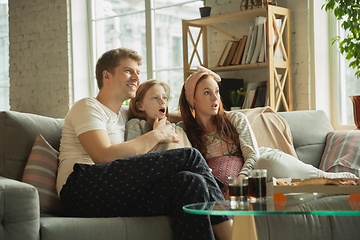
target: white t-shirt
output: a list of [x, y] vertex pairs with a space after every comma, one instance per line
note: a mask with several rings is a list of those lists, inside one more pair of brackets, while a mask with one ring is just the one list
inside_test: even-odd
[[59, 194], [68, 177], [73, 170], [74, 163], [95, 164], [83, 148], [77, 137], [83, 133], [94, 130], [106, 130], [112, 144], [116, 144], [124, 142], [125, 125], [128, 119], [128, 106], [123, 106], [117, 114], [101, 103], [95, 98], [88, 97], [80, 100], [74, 104], [74, 105], [69, 111], [64, 122], [62, 136], [60, 144], [59, 166], [56, 186], [58, 194]]

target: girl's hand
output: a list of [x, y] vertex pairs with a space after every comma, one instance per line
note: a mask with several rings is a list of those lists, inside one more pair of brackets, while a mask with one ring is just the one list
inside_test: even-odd
[[166, 119], [166, 117], [160, 120], [159, 119], [156, 115], [155, 117], [155, 122], [154, 120], [153, 130], [158, 131], [160, 132], [162, 139], [160, 142], [164, 143], [168, 143], [173, 142], [178, 143], [179, 141], [179, 136], [175, 133], [175, 129], [170, 125], [166, 124], [167, 117]]

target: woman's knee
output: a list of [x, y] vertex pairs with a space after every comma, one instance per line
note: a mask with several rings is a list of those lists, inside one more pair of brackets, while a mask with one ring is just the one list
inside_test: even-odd
[[262, 151], [261, 150], [260, 155], [255, 165], [255, 168], [265, 168], [265, 166], [270, 166], [275, 164], [276, 165], [281, 163], [285, 154], [285, 153], [279, 150], [275, 149], [266, 149]]

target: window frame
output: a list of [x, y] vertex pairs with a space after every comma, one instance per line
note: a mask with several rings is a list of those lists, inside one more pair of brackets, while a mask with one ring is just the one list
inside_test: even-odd
[[[147, 79], [152, 79], [157, 77], [157, 74], [164, 71], [180, 70], [183, 75], [183, 62], [181, 58], [181, 65], [177, 67], [173, 67], [157, 68], [156, 63], [156, 59], [157, 55], [155, 45], [156, 47], [155, 17], [155, 11], [166, 8], [169, 8], [197, 2], [203, 2], [200, 0], [193, 0], [183, 1], [179, 3], [169, 4], [161, 6], [155, 7], [155, 0], [145, 0], [145, 9], [135, 12], [127, 13], [126, 15], [134, 13], [145, 12], [146, 50], [146, 56], [142, 56], [146, 61], [146, 75]], [[89, 38], [91, 49], [90, 55], [92, 59], [96, 58], [95, 48], [95, 44], [93, 40], [93, 22], [101, 19], [93, 19], [92, 14], [93, 0], [88, 1], [88, 12]], [[95, 74], [95, 67], [93, 63], [90, 67], [91, 71], [90, 78], [96, 83]], [[95, 96], [98, 91], [97, 87], [92, 87], [92, 95]], [[120, 14], [112, 17], [120, 17], [126, 14]]]
[[[10, 86], [9, 67], [9, 32], [7, 32], [7, 35], [4, 35], [0, 37], [0, 39], [6, 41], [7, 39], [7, 44], [8, 48], [7, 53], [7, 61], [8, 65], [6, 74], [5, 72], [4, 72], [7, 77], [8, 81], [4, 84], [0, 84], [1, 93], [4, 89], [4, 92], [6, 92], [9, 94], [2, 94], [2, 97], [1, 102], [7, 102], [8, 105], [6, 107], [4, 104], [4, 108], [1, 108], [0, 110], [2, 111], [6, 111], [10, 110]], [[7, 5], [7, 20], [9, 17], [8, 2]], [[9, 28], [9, 20], [7, 23], [7, 27]], [[5, 55], [4, 59], [6, 57]], [[0, 105], [1, 107], [2, 105], [2, 104]], [[8, 99], [5, 99], [6, 98]]]
[[310, 27], [309, 33], [310, 39], [310, 67], [309, 90], [309, 94], [310, 104], [309, 109], [316, 110], [323, 110], [329, 118], [333, 127], [336, 131], [356, 129], [355, 125], [341, 125], [339, 116], [340, 112], [340, 96], [339, 91], [340, 75], [342, 71], [340, 71], [340, 66], [343, 68], [347, 67], [341, 62], [346, 57], [340, 53], [338, 43], [332, 44], [332, 40], [335, 36], [339, 36], [339, 31], [340, 27], [339, 23], [332, 12], [325, 11], [322, 7], [326, 2], [326, 0], [322, 0], [316, 1], [312, 0], [310, 6]]
[[[346, 106], [342, 100], [341, 102], [341, 95], [339, 92], [339, 86], [343, 96], [345, 96], [344, 91], [346, 91], [346, 87], [342, 83], [341, 79], [343, 79], [345, 74], [345, 68], [348, 67], [345, 62], [346, 56], [340, 53], [339, 42], [335, 43], [330, 45], [330, 63], [331, 81], [330, 79], [331, 87], [331, 95], [333, 96], [331, 99], [331, 117], [333, 128], [338, 131], [347, 130], [355, 130], [356, 128], [355, 124], [353, 125], [342, 125], [339, 117], [342, 113], [342, 115], [346, 115]], [[329, 28], [330, 40], [337, 36], [341, 36], [341, 30], [340, 21], [336, 19], [333, 13], [329, 13]], [[343, 111], [340, 111], [340, 104], [344, 105], [342, 106]]]

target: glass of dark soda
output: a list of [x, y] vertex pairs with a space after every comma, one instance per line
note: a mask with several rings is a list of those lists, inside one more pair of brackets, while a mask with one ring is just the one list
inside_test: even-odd
[[243, 201], [247, 201], [248, 197], [248, 178], [246, 177], [230, 177], [228, 178], [229, 190], [229, 195], [230, 205], [232, 208], [236, 208], [237, 207], [239, 202]]
[[255, 169], [249, 171], [249, 177], [248, 181], [249, 191], [249, 197], [251, 202], [254, 202], [258, 200], [261, 200], [266, 198], [266, 188], [267, 170], [265, 169]]

